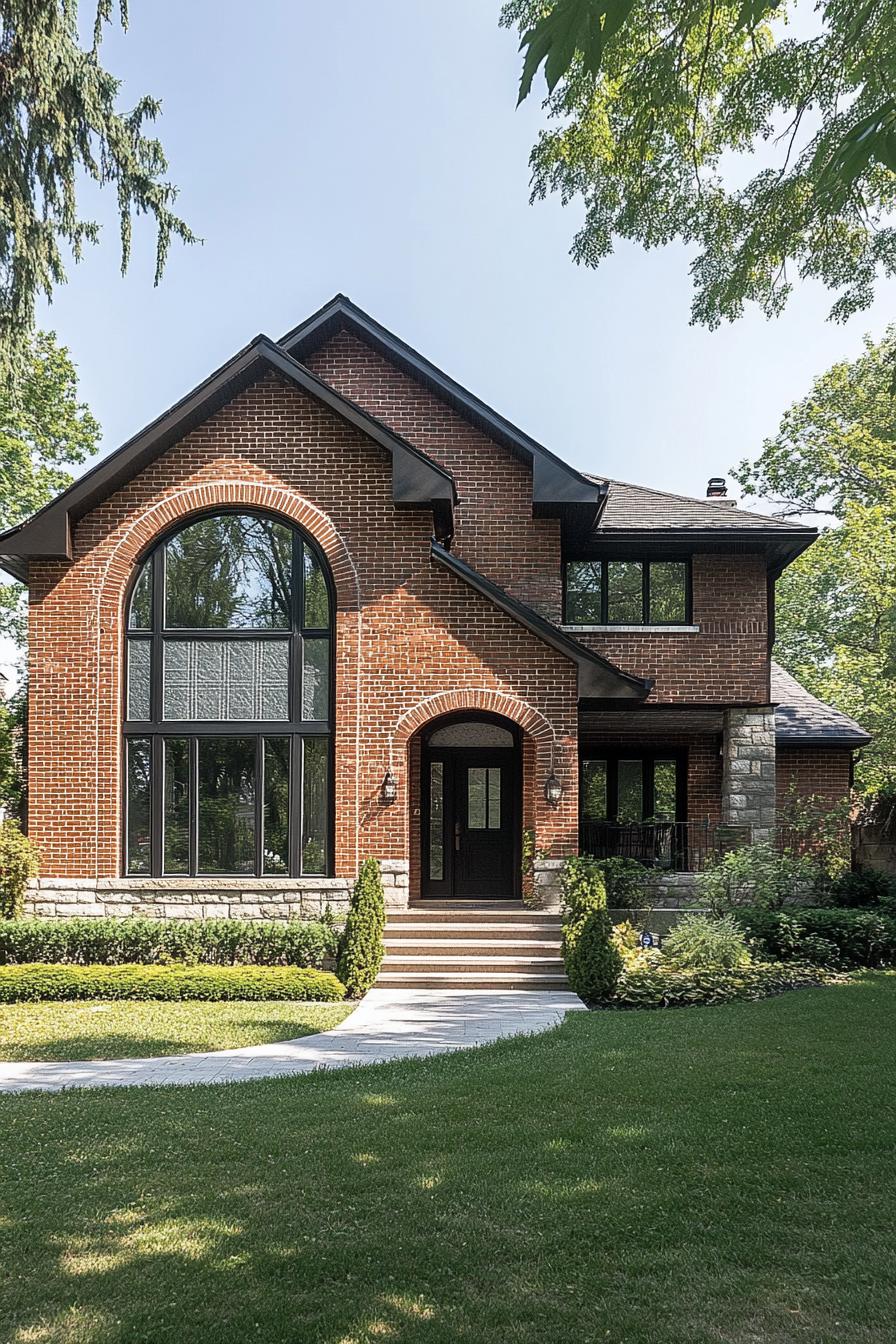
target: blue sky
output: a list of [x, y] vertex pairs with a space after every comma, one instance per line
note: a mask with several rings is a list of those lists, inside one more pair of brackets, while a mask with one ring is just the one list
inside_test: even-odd
[[174, 245], [163, 283], [152, 289], [154, 236], [145, 221], [137, 227], [131, 272], [121, 280], [113, 199], [90, 198], [105, 233], [41, 317], [70, 348], [80, 370], [82, 393], [104, 427], [103, 452], [118, 446], [260, 331], [276, 337], [341, 290], [513, 421], [580, 468], [688, 493], [702, 493], [708, 477], [757, 452], [788, 406], [831, 361], [857, 353], [864, 330], [879, 333], [896, 311], [896, 282], [881, 287], [875, 307], [844, 327], [825, 322], [831, 299], [820, 287], [801, 287], [783, 318], [769, 324], [756, 312], [713, 333], [688, 326], [691, 291], [684, 248], [647, 252], [625, 245], [596, 273], [576, 266], [567, 255], [580, 213], [555, 201], [529, 206], [527, 158], [543, 117], [537, 97], [514, 109], [519, 66], [514, 34], [498, 29], [499, 0], [267, 0], [251, 7], [228, 0], [131, 0], [131, 29], [111, 32], [104, 47], [106, 65], [123, 78], [123, 104], [151, 91], [164, 102], [159, 128], [185, 217], [205, 242], [200, 248]]

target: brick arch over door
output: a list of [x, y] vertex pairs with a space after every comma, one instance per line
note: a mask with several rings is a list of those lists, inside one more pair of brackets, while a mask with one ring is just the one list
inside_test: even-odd
[[[109, 861], [103, 858], [103, 830], [108, 834], [109, 802], [108, 779], [116, 781], [111, 802], [115, 813], [115, 870], [120, 872], [120, 846], [121, 750], [117, 746], [113, 767], [102, 761], [102, 741], [120, 742], [124, 668], [124, 604], [137, 563], [163, 532], [194, 515], [206, 514], [218, 508], [243, 507], [279, 516], [304, 530], [319, 546], [330, 568], [336, 597], [334, 648], [336, 660], [336, 707], [334, 733], [336, 759], [350, 757], [357, 763], [360, 755], [359, 701], [363, 657], [361, 595], [357, 570], [343, 538], [323, 511], [295, 492], [264, 481], [229, 481], [187, 487], [167, 495], [138, 515], [131, 518], [105, 559], [96, 600], [96, 698], [95, 807], [94, 812], [96, 876], [105, 876]], [[357, 826], [340, 825], [340, 809], [336, 809], [336, 854], [353, 854], [355, 868], [359, 860]], [[354, 815], [359, 813], [358, 772], [355, 768]]]

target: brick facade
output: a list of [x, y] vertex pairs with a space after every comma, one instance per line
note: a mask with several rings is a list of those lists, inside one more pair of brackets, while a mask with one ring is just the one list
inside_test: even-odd
[[790, 746], [779, 744], [777, 750], [777, 802], [780, 810], [795, 796], [799, 798], [818, 798], [823, 807], [832, 808], [842, 803], [849, 794], [852, 774], [852, 752], [850, 748], [822, 746]]

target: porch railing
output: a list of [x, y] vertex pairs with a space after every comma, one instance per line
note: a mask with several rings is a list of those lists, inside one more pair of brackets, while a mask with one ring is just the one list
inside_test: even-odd
[[716, 857], [749, 841], [750, 827], [712, 824], [708, 821], [619, 823], [582, 821], [580, 825], [580, 852], [598, 859], [616, 857], [633, 859], [658, 870], [700, 872]]

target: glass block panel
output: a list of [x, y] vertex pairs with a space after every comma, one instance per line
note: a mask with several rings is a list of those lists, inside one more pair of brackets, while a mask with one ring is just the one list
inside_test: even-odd
[[583, 762], [582, 773], [582, 792], [580, 807], [583, 818], [593, 821], [607, 821], [607, 764], [605, 760], [588, 759]]
[[304, 599], [303, 628], [328, 629], [330, 623], [329, 596], [323, 571], [316, 555], [307, 543], [303, 543]]
[[288, 628], [291, 623], [292, 565], [292, 529], [271, 519], [239, 514], [224, 514], [199, 520], [176, 534], [165, 546], [165, 621], [167, 628], [195, 628], [266, 629]]
[[132, 639], [128, 641], [127, 696], [127, 715], [130, 720], [149, 720], [151, 716], [151, 641], [147, 639]]
[[128, 619], [128, 629], [149, 630], [152, 626], [152, 596], [153, 592], [152, 571], [152, 559], [145, 562], [132, 593]]
[[467, 825], [469, 829], [485, 829], [487, 824], [487, 799], [486, 784], [487, 772], [485, 767], [469, 767], [467, 772], [468, 778], [467, 807]]
[[677, 763], [673, 760], [656, 760], [654, 766], [654, 818], [659, 821], [675, 821], [677, 814]]
[[304, 738], [303, 743], [302, 820], [302, 874], [322, 875], [326, 870], [327, 830], [328, 763], [328, 740], [324, 738]]
[[644, 624], [643, 597], [643, 566], [641, 561], [608, 561], [608, 577], [607, 624]]
[[289, 771], [290, 739], [286, 737], [264, 738], [264, 828], [263, 873], [270, 875], [289, 874]]
[[189, 838], [190, 798], [189, 745], [187, 740], [166, 738], [164, 742], [164, 817], [163, 870], [166, 875], [188, 874], [190, 867]]
[[618, 789], [617, 820], [621, 823], [641, 822], [644, 816], [643, 807], [643, 761], [637, 760], [619, 760], [618, 765]]
[[650, 622], [658, 624], [684, 624], [687, 618], [687, 565], [682, 562], [652, 562], [649, 571], [649, 584]]
[[329, 638], [308, 638], [303, 639], [302, 704], [302, 720], [307, 721], [326, 721], [329, 714]]
[[127, 844], [126, 867], [128, 875], [148, 875], [151, 870], [150, 827], [151, 778], [151, 745], [149, 740], [132, 738], [127, 741], [126, 759], [127, 781]]
[[508, 730], [496, 724], [475, 721], [451, 724], [437, 730], [429, 739], [430, 747], [483, 747], [512, 748], [514, 744], [513, 734]]
[[255, 872], [255, 739], [250, 737], [200, 737], [198, 741], [198, 834], [199, 872], [205, 874], [250, 874]]
[[431, 881], [442, 881], [444, 877], [444, 766], [442, 762], [430, 762], [430, 806], [429, 829], [429, 876]]
[[601, 596], [602, 564], [601, 560], [569, 561], [566, 566], [566, 621], [571, 624], [602, 624]]
[[166, 640], [164, 646], [164, 677], [163, 716], [166, 720], [229, 721], [276, 721], [289, 719], [289, 643], [285, 640]]
[[500, 829], [501, 823], [501, 768], [487, 768], [487, 805], [488, 829]]

